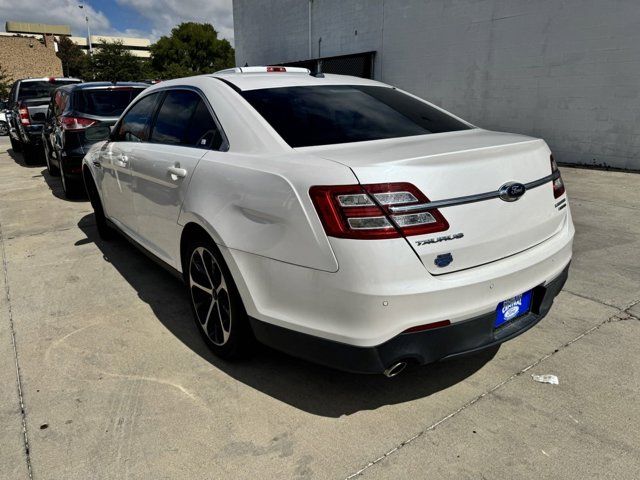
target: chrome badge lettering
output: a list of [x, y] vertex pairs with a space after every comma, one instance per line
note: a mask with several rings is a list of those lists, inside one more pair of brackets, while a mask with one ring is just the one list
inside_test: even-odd
[[465, 234], [461, 233], [457, 233], [455, 234], [447, 235], [429, 239], [417, 241], [416, 244], [417, 246], [421, 246], [447, 241], [463, 238]]

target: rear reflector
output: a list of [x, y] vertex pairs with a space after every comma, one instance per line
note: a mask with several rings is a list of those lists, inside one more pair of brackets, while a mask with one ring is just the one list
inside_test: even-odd
[[60, 120], [63, 130], [70, 131], [76, 131], [85, 129], [99, 122], [95, 120], [79, 117], [60, 116]]
[[447, 221], [437, 209], [417, 210], [409, 214], [392, 214], [391, 207], [428, 203], [427, 197], [413, 185], [408, 183], [386, 183], [380, 184], [329, 186], [315, 186], [310, 189], [310, 195], [327, 235], [339, 238], [364, 239], [376, 239], [399, 238], [404, 236], [428, 234], [447, 230], [449, 226]]
[[552, 155], [550, 156], [551, 168], [553, 175], [557, 172], [558, 176], [553, 182], [554, 198], [558, 198], [565, 193], [565, 186], [561, 176], [560, 172], [556, 163]]
[[412, 327], [401, 333], [413, 333], [442, 327], [447, 326], [451, 324], [450, 320], [444, 320], [428, 324]]

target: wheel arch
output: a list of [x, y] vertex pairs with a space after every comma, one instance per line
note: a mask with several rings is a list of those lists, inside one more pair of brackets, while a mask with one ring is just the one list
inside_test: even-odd
[[186, 283], [187, 267], [187, 250], [190, 240], [194, 238], [203, 237], [212, 241], [223, 259], [241, 298], [244, 307], [246, 311], [251, 311], [255, 310], [255, 306], [247, 285], [239, 268], [228, 248], [220, 241], [213, 228], [194, 219], [192, 219], [184, 225], [180, 236], [179, 253], [180, 255], [179, 264], [183, 278]]

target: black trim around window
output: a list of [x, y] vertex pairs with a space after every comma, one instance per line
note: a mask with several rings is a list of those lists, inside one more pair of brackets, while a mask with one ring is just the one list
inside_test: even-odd
[[[210, 148], [207, 150], [225, 152], [229, 150], [230, 146], [226, 133], [222, 127], [221, 123], [206, 96], [199, 88], [187, 85], [177, 85], [156, 89], [139, 95], [131, 105], [129, 105], [113, 128], [113, 132], [117, 132], [120, 128], [122, 121], [133, 106], [143, 99], [150, 95], [159, 94], [155, 104], [153, 108], [153, 112], [146, 126], [147, 132], [147, 140], [140, 143], [152, 143], [148, 141], [149, 137], [150, 138], [157, 116], [168, 91], [187, 90], [195, 92], [200, 98], [206, 106], [212, 118], [222, 137], [222, 143], [218, 149]], [[198, 148], [187, 145], [174, 145], [179, 147]], [[111, 141], [118, 142], [113, 137]]]

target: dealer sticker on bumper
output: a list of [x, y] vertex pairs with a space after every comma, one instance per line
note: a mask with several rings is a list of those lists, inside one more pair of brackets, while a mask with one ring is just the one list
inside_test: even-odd
[[529, 312], [531, 305], [532, 291], [528, 291], [500, 303], [497, 308], [497, 313], [494, 328], [496, 328]]

